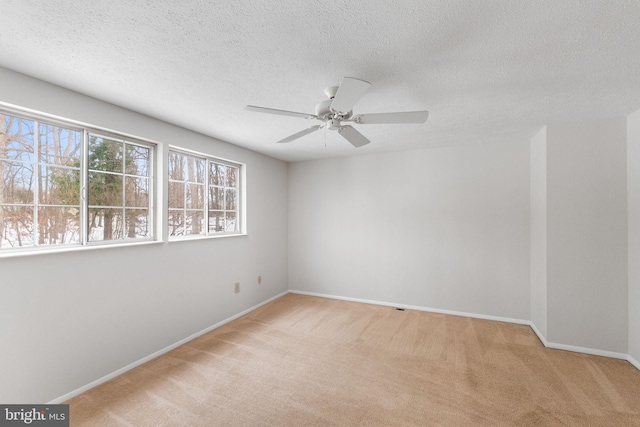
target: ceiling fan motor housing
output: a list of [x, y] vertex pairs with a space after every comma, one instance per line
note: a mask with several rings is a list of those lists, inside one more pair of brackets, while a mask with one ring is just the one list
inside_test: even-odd
[[330, 108], [332, 101], [331, 99], [328, 99], [317, 104], [315, 108], [316, 115], [320, 120], [325, 121], [329, 120], [333, 114]]
[[315, 108], [316, 115], [318, 119], [326, 122], [331, 121], [329, 129], [337, 129], [339, 126], [339, 121], [349, 119], [352, 115], [352, 111], [350, 111], [345, 114], [332, 110], [331, 106], [339, 87], [338, 86], [326, 87], [324, 92], [328, 99], [317, 104]]
[[353, 117], [353, 108], [356, 103], [372, 84], [368, 82], [353, 77], [344, 77], [340, 85], [326, 88], [323, 93], [329, 98], [315, 105], [315, 115], [304, 113], [247, 105], [246, 109], [259, 112], [309, 119], [319, 119], [323, 124], [315, 125], [294, 134], [277, 142], [282, 143], [290, 142], [321, 129], [337, 130], [339, 134], [355, 147], [360, 147], [371, 142], [351, 125], [341, 123], [345, 121], [360, 124], [413, 123], [424, 123], [428, 116], [428, 111], [362, 114]]
[[[318, 119], [325, 122], [332, 121], [336, 121], [345, 120], [349, 119], [352, 115], [351, 111], [346, 114], [339, 114], [330, 108], [332, 101], [330, 98], [317, 104], [315, 108], [316, 115]], [[330, 125], [330, 129], [332, 128]]]

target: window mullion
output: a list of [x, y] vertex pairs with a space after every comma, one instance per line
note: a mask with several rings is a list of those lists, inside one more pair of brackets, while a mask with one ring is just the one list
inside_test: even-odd
[[80, 223], [80, 234], [81, 232], [80, 241], [81, 245], [87, 245], [88, 241], [89, 220], [88, 207], [89, 200], [88, 195], [88, 170], [89, 164], [88, 141], [88, 132], [85, 128], [83, 131], [83, 136], [81, 152], [81, 163], [80, 178], [81, 184], [80, 195], [81, 199], [80, 216], [81, 214]]
[[157, 173], [156, 166], [156, 154], [154, 149], [154, 155], [150, 156], [147, 174], [148, 190], [148, 204], [147, 219], [150, 232], [150, 237], [155, 240], [156, 238], [162, 239], [162, 235], [158, 233], [156, 221], [156, 214], [157, 210], [156, 203], [156, 190], [157, 192], [155, 177]]
[[[227, 190], [226, 183], [223, 183], [223, 185], [221, 188], [223, 196], [222, 200], [223, 204], [222, 205], [222, 209], [223, 227], [221, 231], [225, 233], [227, 225], [226, 223], [227, 219]], [[226, 175], [225, 178], [226, 180]]]
[[237, 168], [235, 174], [236, 174], [235, 187], [235, 198], [236, 196], [235, 205], [235, 213], [236, 217], [235, 230], [236, 232], [241, 230], [241, 226], [242, 222], [240, 205], [241, 205], [240, 197], [241, 197], [240, 191], [239, 189], [241, 184], [240, 180], [241, 180], [240, 168]]
[[34, 170], [33, 176], [34, 180], [34, 184], [33, 215], [33, 232], [32, 230], [33, 246], [40, 246], [39, 234], [40, 232], [39, 228], [38, 207], [38, 202], [40, 187], [40, 174], [41, 174], [39, 158], [39, 147], [40, 143], [39, 138], [39, 121], [34, 120], [34, 131], [33, 129], [34, 137], [34, 146], [33, 148], [34, 158], [32, 163]]
[[210, 225], [209, 220], [210, 222], [209, 214], [210, 206], [209, 202], [210, 196], [210, 179], [209, 181], [210, 160], [205, 158], [205, 169], [204, 173], [205, 189], [205, 200], [204, 209], [203, 216], [204, 214], [205, 235], [209, 235], [210, 231]]
[[[183, 209], [182, 207], [183, 213], [183, 232], [186, 236], [187, 232], [187, 222], [188, 218], [187, 205], [187, 196], [188, 182], [188, 178], [182, 182], [183, 188], [183, 199], [182, 203]], [[188, 166], [188, 161], [187, 163], [187, 168]]]
[[126, 187], [126, 160], [127, 154], [126, 150], [128, 145], [123, 141], [122, 152], [122, 183], [121, 192], [122, 216], [121, 225], [122, 229], [121, 236], [121, 240], [124, 240], [126, 235], [126, 219], [125, 215], [126, 211], [125, 206], [125, 201], [126, 193], [125, 195]]

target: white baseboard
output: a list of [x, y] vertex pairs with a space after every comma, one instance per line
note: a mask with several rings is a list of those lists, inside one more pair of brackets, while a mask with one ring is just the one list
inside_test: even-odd
[[48, 404], [56, 404], [64, 402], [151, 360], [156, 358], [202, 335], [220, 327], [252, 311], [289, 293], [313, 296], [347, 301], [393, 307], [444, 314], [526, 325], [530, 326], [539, 338], [545, 347], [550, 348], [626, 360], [630, 362], [633, 366], [640, 370], [640, 362], [631, 356], [626, 354], [601, 350], [548, 342], [533, 323], [526, 320], [439, 309], [380, 301], [362, 299], [295, 290], [290, 290], [281, 293], [235, 315], [221, 321], [173, 344], [149, 355], [77, 389], [50, 401]]
[[72, 391], [47, 403], [49, 404], [59, 404], [110, 380], [126, 372], [166, 353], [202, 335], [220, 327], [260, 307], [285, 295], [290, 292], [285, 291], [235, 315], [221, 321], [181, 340], [132, 363], [100, 378], [86, 385]]
[[548, 348], [568, 351], [586, 354], [607, 357], [617, 359], [627, 360], [629, 356], [627, 354], [609, 351], [575, 346], [571, 345], [561, 344], [550, 342], [548, 342], [544, 345]]
[[401, 308], [420, 311], [451, 315], [489, 320], [526, 325], [530, 325], [530, 321], [526, 320], [511, 318], [479, 314], [455, 311], [403, 304], [392, 303], [381, 301], [331, 295], [297, 290], [289, 290], [290, 293], [312, 296], [334, 299], [355, 302], [377, 305]]
[[530, 326], [542, 343], [546, 348], [562, 350], [593, 355], [626, 360], [628, 359], [628, 355], [623, 353], [614, 352], [603, 350], [582, 347], [570, 345], [556, 343], [548, 341], [544, 335], [539, 330], [533, 322], [530, 322]]
[[627, 360], [628, 361], [635, 367], [639, 370], [640, 370], [640, 362], [634, 358], [630, 355], [628, 355]]
[[546, 338], [531, 321], [504, 317], [437, 309], [426, 307], [392, 303], [381, 301], [368, 300], [359, 298], [346, 297], [319, 293], [295, 290], [289, 290], [290, 293], [356, 302], [378, 305], [395, 307], [430, 312], [460, 316], [518, 324], [527, 325], [531, 327], [542, 343], [546, 348], [562, 350], [611, 358], [627, 360], [640, 370], [640, 363], [627, 354], [602, 350], [549, 342]]
[[538, 337], [542, 344], [546, 347], [548, 347], [548, 343], [545, 336], [539, 330], [533, 322], [529, 322], [531, 323], [529, 325], [534, 332]]

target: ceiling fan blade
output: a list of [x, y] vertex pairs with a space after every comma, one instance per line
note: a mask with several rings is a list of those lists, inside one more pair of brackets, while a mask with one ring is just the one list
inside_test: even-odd
[[338, 129], [339, 134], [349, 141], [353, 146], [357, 148], [370, 143], [368, 139], [358, 131], [350, 125], [342, 126]]
[[352, 110], [354, 105], [369, 88], [371, 83], [358, 79], [349, 77], [344, 77], [338, 89], [330, 106], [330, 109], [334, 112], [340, 114], [346, 114]]
[[245, 110], [263, 113], [266, 113], [280, 115], [296, 117], [308, 119], [314, 119], [318, 116], [311, 114], [304, 113], [268, 108], [255, 106], [251, 105], [246, 105]]
[[322, 125], [316, 125], [309, 128], [296, 133], [279, 141], [276, 142], [279, 143], [287, 143], [297, 139], [303, 136], [316, 131], [322, 127], [324, 126]]
[[356, 123], [363, 124], [390, 124], [413, 123], [425, 123], [428, 117], [429, 113], [428, 111], [416, 111], [412, 112], [381, 113], [367, 114], [362, 114], [354, 116], [352, 120]]

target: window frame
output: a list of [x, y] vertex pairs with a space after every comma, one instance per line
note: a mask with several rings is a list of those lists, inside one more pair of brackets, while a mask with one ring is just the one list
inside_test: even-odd
[[[28, 120], [33, 123], [32, 136], [32, 155], [33, 159], [30, 163], [23, 160], [4, 158], [0, 158], [6, 164], [17, 164], [28, 165], [32, 167], [31, 178], [33, 182], [31, 203], [21, 203], [11, 202], [2, 204], [3, 206], [24, 207], [32, 210], [31, 216], [33, 229], [31, 235], [34, 245], [22, 246], [0, 247], [0, 254], [41, 250], [53, 250], [61, 248], [73, 248], [82, 246], [83, 229], [82, 212], [78, 217], [79, 226], [78, 228], [79, 238], [77, 243], [39, 244], [38, 240], [39, 209], [49, 207], [63, 207], [72, 205], [60, 205], [54, 206], [40, 201], [41, 195], [40, 180], [42, 168], [53, 166], [66, 169], [73, 169], [69, 167], [57, 165], [41, 160], [40, 155], [41, 142], [40, 137], [40, 129], [41, 125], [60, 127], [70, 131], [79, 132], [81, 135], [79, 160], [82, 162], [83, 129], [77, 125], [65, 123], [36, 114], [30, 114], [19, 110], [3, 107], [0, 110], [0, 114], [23, 120]], [[81, 191], [77, 194], [80, 212], [82, 208], [82, 195]], [[81, 176], [82, 172], [82, 165], [78, 168]]]
[[[165, 207], [166, 218], [165, 229], [168, 241], [172, 242], [197, 239], [220, 238], [224, 237], [243, 236], [247, 234], [246, 229], [246, 185], [245, 187], [246, 164], [173, 145], [169, 145], [166, 157], [167, 163], [167, 170], [165, 182], [167, 189], [167, 200]], [[204, 233], [184, 235], [171, 235], [169, 229], [169, 213], [170, 209], [177, 210], [177, 208], [170, 208], [170, 203], [168, 190], [170, 181], [169, 170], [169, 158], [172, 153], [187, 156], [194, 157], [205, 161], [205, 175], [204, 190], [205, 192], [203, 212], [204, 219], [203, 227]], [[237, 193], [236, 198], [237, 206], [235, 210], [236, 216], [236, 231], [231, 231], [211, 232], [209, 221], [210, 201], [209, 192], [211, 187], [216, 185], [211, 184], [210, 180], [209, 165], [212, 163], [237, 168], [236, 184], [235, 189]], [[187, 211], [186, 203], [182, 210]], [[185, 183], [188, 181], [176, 181]], [[231, 188], [225, 186], [224, 189]], [[221, 210], [226, 213], [226, 209]]]
[[[159, 234], [157, 197], [158, 185], [158, 157], [162, 152], [162, 144], [155, 141], [108, 129], [99, 127], [49, 114], [18, 107], [0, 102], [0, 114], [32, 121], [34, 125], [33, 134], [33, 176], [34, 182], [32, 204], [23, 204], [35, 210], [31, 215], [33, 226], [34, 244], [29, 246], [0, 247], [0, 257], [51, 252], [83, 250], [99, 247], [117, 247], [161, 242], [161, 232]], [[148, 207], [143, 209], [148, 209], [148, 237], [130, 238], [123, 237], [118, 239], [93, 241], [89, 241], [89, 190], [88, 186], [89, 164], [89, 134], [117, 140], [127, 144], [149, 148], [148, 181]], [[78, 219], [79, 223], [79, 240], [73, 243], [37, 244], [38, 208], [50, 206], [40, 202], [40, 190], [37, 177], [42, 167], [59, 166], [39, 157], [40, 144], [40, 129], [42, 125], [54, 126], [62, 129], [81, 133], [80, 152], [79, 158], [80, 192], [78, 198], [80, 211]], [[5, 203], [5, 205], [23, 205], [15, 203]], [[6, 162], [13, 162], [8, 158], [2, 158]], [[128, 176], [123, 169], [122, 177]], [[64, 169], [73, 169], [65, 166]]]
[[[207, 224], [205, 217], [207, 206], [207, 166], [208, 164], [204, 156], [183, 150], [178, 151], [170, 146], [166, 157], [167, 161], [167, 176], [165, 181], [167, 192], [167, 201], [165, 231], [169, 241], [204, 237], [208, 236], [206, 228]], [[178, 211], [182, 212], [183, 220], [186, 221], [186, 213], [189, 211], [198, 211], [198, 209], [189, 209], [187, 205], [187, 185], [202, 185], [204, 193], [203, 207], [200, 210], [203, 217], [202, 230], [205, 232], [197, 234], [185, 234], [172, 236], [169, 229], [171, 225], [171, 211]], [[170, 158], [172, 153], [185, 156], [204, 161], [203, 169], [204, 177], [204, 182], [202, 183], [187, 180], [179, 180], [171, 179], [170, 174]], [[183, 204], [181, 208], [172, 207], [170, 197], [171, 183], [179, 183], [182, 187], [182, 202]]]
[[[156, 206], [157, 180], [157, 174], [156, 159], [160, 150], [159, 144], [136, 137], [126, 136], [126, 134], [86, 127], [85, 130], [85, 135], [83, 143], [85, 148], [83, 159], [85, 163], [85, 167], [81, 168], [81, 172], [85, 175], [81, 181], [83, 186], [82, 193], [83, 208], [84, 210], [83, 215], [85, 228], [83, 235], [85, 242], [82, 246], [95, 246], [117, 244], [126, 244], [159, 240], [158, 231], [156, 222], [158, 206]], [[150, 148], [149, 163], [148, 187], [149, 197], [148, 209], [149, 213], [148, 217], [149, 237], [129, 238], [124, 237], [124, 231], [122, 238], [109, 240], [97, 240], [93, 241], [89, 240], [89, 211], [90, 207], [89, 190], [89, 173], [91, 172], [89, 162], [89, 139], [91, 135], [111, 140], [115, 140], [123, 143], [123, 148], [126, 144]], [[123, 179], [123, 186], [126, 185], [126, 177], [133, 175], [125, 173], [124, 164], [126, 157], [126, 152], [123, 151], [123, 171], [119, 174]], [[125, 222], [124, 212], [126, 212], [127, 207], [124, 201], [125, 197], [124, 190], [122, 195], [123, 203], [123, 227]]]

